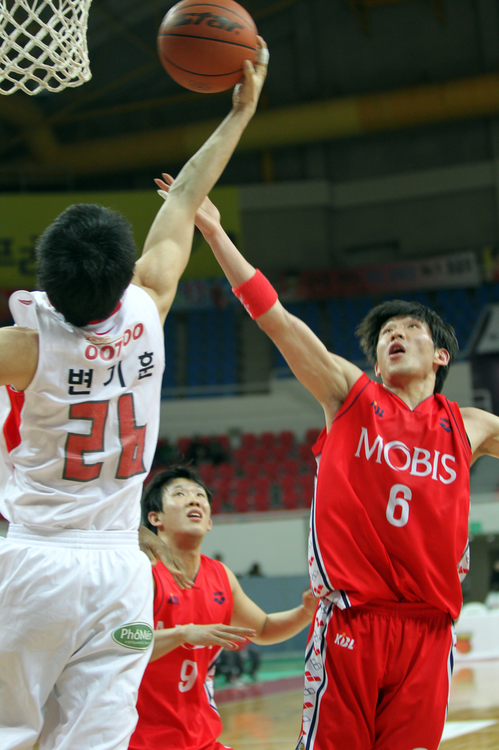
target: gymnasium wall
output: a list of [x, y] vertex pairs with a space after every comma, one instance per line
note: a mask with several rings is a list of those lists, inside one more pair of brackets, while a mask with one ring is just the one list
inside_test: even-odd
[[286, 576], [307, 575], [307, 551], [309, 520], [309, 511], [298, 510], [286, 512], [278, 511], [270, 511], [264, 514], [243, 514], [217, 515], [213, 517], [213, 526], [203, 542], [203, 553], [213, 557], [220, 554], [227, 565], [237, 575], [244, 575], [254, 563], [258, 563], [264, 576]]
[[480, 255], [486, 246], [497, 250], [498, 242], [499, 207], [496, 160], [481, 160], [450, 166], [383, 175], [367, 179], [338, 182], [331, 180], [308, 180], [264, 186], [240, 188], [243, 234], [247, 258], [272, 276], [283, 270], [341, 268], [432, 256], [463, 250], [474, 250]]

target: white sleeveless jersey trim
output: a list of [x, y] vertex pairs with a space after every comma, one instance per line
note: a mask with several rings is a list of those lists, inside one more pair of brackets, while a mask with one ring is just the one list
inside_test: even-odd
[[6, 487], [5, 504], [9, 521], [29, 527], [135, 531], [140, 522], [140, 498], [143, 481], [151, 466], [158, 436], [161, 386], [164, 363], [163, 333], [157, 309], [149, 295], [137, 286], [129, 285], [118, 309], [104, 321], [81, 328], [69, 325], [50, 303], [44, 292], [15, 292], [8, 301], [16, 324], [37, 329], [39, 333], [39, 357], [36, 373], [31, 383], [19, 397], [20, 417], [16, 424], [18, 434], [14, 434], [11, 421], [6, 441], [14, 471]]

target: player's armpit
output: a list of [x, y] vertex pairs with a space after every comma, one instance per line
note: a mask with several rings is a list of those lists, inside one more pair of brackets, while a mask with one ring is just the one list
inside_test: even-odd
[[488, 455], [499, 458], [499, 417], [486, 411], [472, 407], [461, 408], [461, 412], [473, 455], [473, 461], [483, 455]]
[[31, 382], [36, 372], [38, 361], [38, 354], [39, 350], [37, 330], [15, 326], [2, 328], [0, 332], [0, 385], [12, 385], [16, 390], [21, 391], [25, 390]]

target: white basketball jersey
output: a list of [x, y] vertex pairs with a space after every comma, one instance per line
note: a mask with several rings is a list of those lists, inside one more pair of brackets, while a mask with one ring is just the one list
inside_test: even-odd
[[39, 330], [39, 356], [36, 375], [23, 393], [7, 388], [12, 408], [4, 426], [4, 435], [13, 468], [5, 493], [6, 515], [11, 522], [34, 528], [62, 528], [92, 530], [136, 530], [140, 522], [140, 499], [143, 481], [151, 467], [158, 435], [161, 385], [164, 366], [163, 333], [157, 309], [149, 295], [137, 286], [129, 285], [117, 310], [106, 320], [80, 328], [71, 325], [55, 310], [44, 292], [15, 292], [8, 303], [16, 324]]

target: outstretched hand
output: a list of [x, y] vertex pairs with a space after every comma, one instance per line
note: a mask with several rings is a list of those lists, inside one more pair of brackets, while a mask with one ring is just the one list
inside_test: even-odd
[[233, 93], [233, 105], [234, 109], [242, 109], [247, 108], [253, 111], [256, 109], [257, 104], [267, 73], [269, 57], [268, 47], [262, 37], [257, 36], [257, 53], [255, 66], [248, 59], [243, 62], [244, 77], [243, 81], [235, 86]]
[[192, 624], [183, 626], [185, 633], [185, 643], [194, 646], [219, 646], [231, 650], [235, 650], [248, 639], [256, 636], [256, 632], [254, 629], [237, 627], [220, 623], [216, 624], [206, 624], [200, 625]]
[[176, 559], [171, 550], [158, 536], [142, 525], [139, 528], [139, 544], [141, 551], [145, 553], [153, 565], [158, 561], [162, 562], [172, 575], [179, 588], [184, 589], [192, 588], [193, 583], [187, 575], [181, 563]]
[[[206, 195], [195, 216], [195, 225], [201, 232], [208, 242], [210, 236], [220, 229], [220, 213], [217, 208], [210, 199]], [[159, 189], [158, 192], [166, 201], [169, 190], [174, 181], [173, 177], [167, 173], [162, 173], [162, 179], [158, 178], [154, 180]]]

